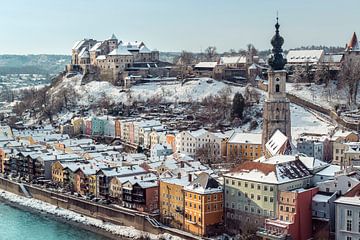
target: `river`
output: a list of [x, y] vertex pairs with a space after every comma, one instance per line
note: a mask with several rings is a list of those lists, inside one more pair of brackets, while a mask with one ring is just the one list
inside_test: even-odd
[[59, 222], [52, 218], [50, 218], [46, 215], [29, 212], [15, 208], [4, 203], [0, 202], [0, 239], [3, 240], [107, 240], [107, 238], [66, 223]]

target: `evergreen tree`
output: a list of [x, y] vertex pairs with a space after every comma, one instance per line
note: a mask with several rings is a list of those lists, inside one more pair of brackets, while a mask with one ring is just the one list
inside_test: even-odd
[[236, 117], [241, 118], [243, 117], [243, 113], [245, 106], [245, 100], [241, 93], [237, 92], [234, 96], [233, 100], [232, 111], [232, 117], [234, 118]]

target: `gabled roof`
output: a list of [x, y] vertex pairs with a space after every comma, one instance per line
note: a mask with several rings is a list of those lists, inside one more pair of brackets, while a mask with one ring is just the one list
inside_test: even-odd
[[97, 51], [102, 44], [102, 41], [97, 42], [89, 51], [91, 52], [94, 51]]
[[140, 48], [139, 52], [142, 53], [151, 53], [151, 50], [144, 45], [141, 47]]
[[221, 184], [207, 173], [203, 172], [199, 174], [198, 177], [187, 186], [186, 185], [185, 190], [202, 194], [205, 194], [217, 192], [222, 192], [222, 188]]
[[221, 57], [220, 60], [220, 64], [238, 64], [238, 63], [242, 64], [246, 64], [246, 56], [232, 56], [230, 57]]
[[316, 63], [320, 60], [324, 53], [324, 50], [290, 50], [286, 56], [288, 63], [303, 63], [307, 62], [312, 63]]
[[285, 148], [288, 142], [288, 137], [283, 134], [280, 130], [276, 130], [275, 132], [269, 140], [265, 145], [266, 150], [270, 155], [271, 156], [279, 155], [280, 154], [284, 154]]

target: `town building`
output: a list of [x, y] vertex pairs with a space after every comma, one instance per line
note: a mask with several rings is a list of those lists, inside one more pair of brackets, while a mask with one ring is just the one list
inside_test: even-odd
[[262, 144], [262, 135], [257, 133], [244, 133], [234, 132], [230, 137], [226, 143], [227, 149], [227, 160], [231, 162], [236, 162], [254, 160], [262, 156], [263, 155]]
[[207, 173], [200, 173], [198, 177], [187, 186], [184, 188], [185, 198], [185, 219], [184, 230], [196, 235], [203, 236], [213, 235], [217, 233], [223, 233], [219, 227], [223, 221], [223, 188], [221, 184]]
[[349, 240], [360, 239], [360, 202], [359, 198], [360, 194], [360, 185], [358, 184], [351, 190], [343, 196], [339, 198], [335, 202], [335, 209], [336, 239], [342, 239]]

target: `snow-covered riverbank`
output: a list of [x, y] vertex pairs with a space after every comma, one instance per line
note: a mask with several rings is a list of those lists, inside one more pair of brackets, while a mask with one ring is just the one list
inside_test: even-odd
[[53, 215], [56, 217], [62, 218], [69, 222], [79, 223], [96, 229], [100, 229], [109, 233], [113, 235], [130, 239], [139, 239], [147, 235], [151, 239], [165, 239], [180, 240], [181, 238], [170, 235], [171, 234], [156, 235], [140, 231], [132, 227], [122, 226], [109, 223], [96, 219], [79, 214], [72, 211], [57, 207], [53, 205], [35, 199], [22, 197], [12, 193], [0, 189], [0, 198], [8, 202], [37, 211]]

